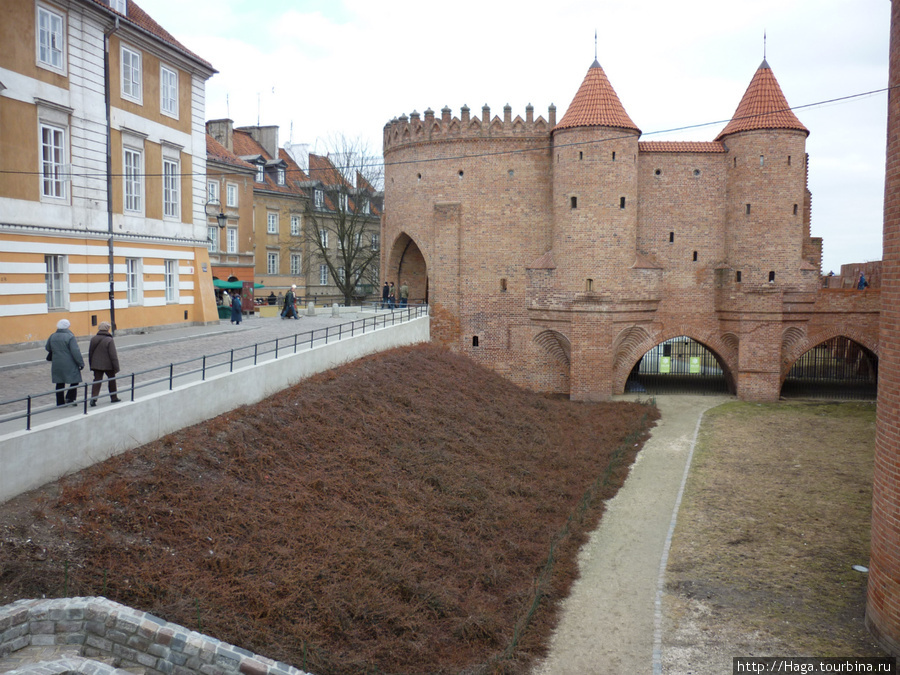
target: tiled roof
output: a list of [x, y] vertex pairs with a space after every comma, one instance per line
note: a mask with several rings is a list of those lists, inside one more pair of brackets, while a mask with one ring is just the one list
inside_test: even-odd
[[[299, 183], [306, 178], [301, 169], [288, 157], [286, 152], [279, 149], [280, 159], [284, 161], [287, 165], [285, 173], [285, 185], [278, 185], [275, 179], [270, 171], [264, 171], [264, 183], [254, 183], [254, 189], [264, 189], [268, 191], [282, 193], [295, 196], [305, 196], [305, 192], [301, 190]], [[249, 132], [234, 129], [232, 139], [234, 154], [240, 157], [255, 156], [262, 156], [270, 166], [273, 159], [259, 143], [253, 139]]]
[[254, 165], [244, 161], [230, 151], [217, 141], [210, 135], [206, 134], [207, 158], [209, 160], [227, 164], [251, 170], [255, 169]]
[[726, 153], [726, 149], [724, 143], [714, 141], [712, 142], [694, 142], [690, 141], [684, 142], [662, 141], [642, 141], [638, 143], [639, 152], [682, 153]]
[[716, 138], [717, 142], [730, 134], [751, 130], [768, 129], [786, 129], [803, 131], [808, 135], [809, 131], [792, 112], [780, 87], [765, 58], [751, 81], [731, 120]]
[[555, 129], [589, 126], [606, 126], [640, 131], [627, 114], [598, 61], [595, 60], [589, 69], [579, 89], [563, 117], [555, 127]]
[[126, 12], [127, 16], [121, 14], [110, 7], [108, 0], [89, 0], [92, 4], [101, 6], [107, 11], [125, 21], [132, 24], [155, 37], [211, 70], [217, 72], [211, 64], [188, 49], [177, 40], [154, 20], [139, 6], [132, 0], [127, 0]]

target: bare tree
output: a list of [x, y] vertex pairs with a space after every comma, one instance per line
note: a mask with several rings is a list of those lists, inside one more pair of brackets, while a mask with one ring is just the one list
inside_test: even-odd
[[310, 197], [304, 219], [304, 237], [309, 260], [307, 269], [312, 270], [316, 263], [327, 266], [329, 276], [347, 306], [359, 301], [379, 288], [380, 221], [383, 204], [383, 166], [379, 160], [372, 158], [363, 143], [342, 136], [330, 143], [325, 155], [309, 154], [308, 180], [304, 185]]

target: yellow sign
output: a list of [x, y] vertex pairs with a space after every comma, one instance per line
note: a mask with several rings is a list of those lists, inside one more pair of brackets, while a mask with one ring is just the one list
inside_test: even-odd
[[700, 363], [700, 356], [691, 356], [689, 364], [689, 372], [693, 374], [695, 373], [699, 374], [701, 372]]
[[666, 356], [660, 358], [659, 367], [659, 373], [671, 373], [671, 357], [664, 357]]

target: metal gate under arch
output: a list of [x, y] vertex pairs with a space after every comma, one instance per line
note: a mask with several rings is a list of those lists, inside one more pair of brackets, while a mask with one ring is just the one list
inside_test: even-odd
[[794, 363], [784, 381], [781, 391], [781, 398], [794, 398], [844, 400], [875, 400], [877, 395], [877, 381], [878, 359], [875, 354], [858, 343], [844, 336], [837, 336], [820, 343], [805, 353]]
[[625, 386], [625, 393], [670, 394], [729, 394], [728, 378], [715, 354], [702, 344], [686, 336], [680, 336], [662, 342], [642, 356], [632, 369]]

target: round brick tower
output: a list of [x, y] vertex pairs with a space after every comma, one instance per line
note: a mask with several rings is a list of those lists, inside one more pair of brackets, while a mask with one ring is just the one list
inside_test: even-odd
[[900, 0], [893, 0], [891, 18], [887, 153], [885, 190], [881, 303], [877, 424], [874, 472], [870, 563], [866, 624], [884, 649], [894, 655], [900, 654], [900, 93], [897, 88], [900, 84]]
[[807, 227], [807, 174], [805, 141], [809, 132], [791, 110], [768, 63], [764, 59], [751, 81], [732, 119], [715, 140], [725, 142], [727, 148], [726, 259], [733, 270], [741, 272], [741, 281], [746, 287], [770, 284], [776, 287], [812, 285], [808, 290], [814, 290], [819, 271], [804, 258], [803, 244]]
[[614, 291], [623, 270], [634, 265], [637, 229], [637, 203], [638, 183], [637, 160], [640, 131], [627, 114], [599, 63], [595, 59], [565, 114], [553, 130], [551, 156], [552, 186], [553, 253], [559, 268], [559, 283], [562, 291], [577, 292], [595, 290]]

